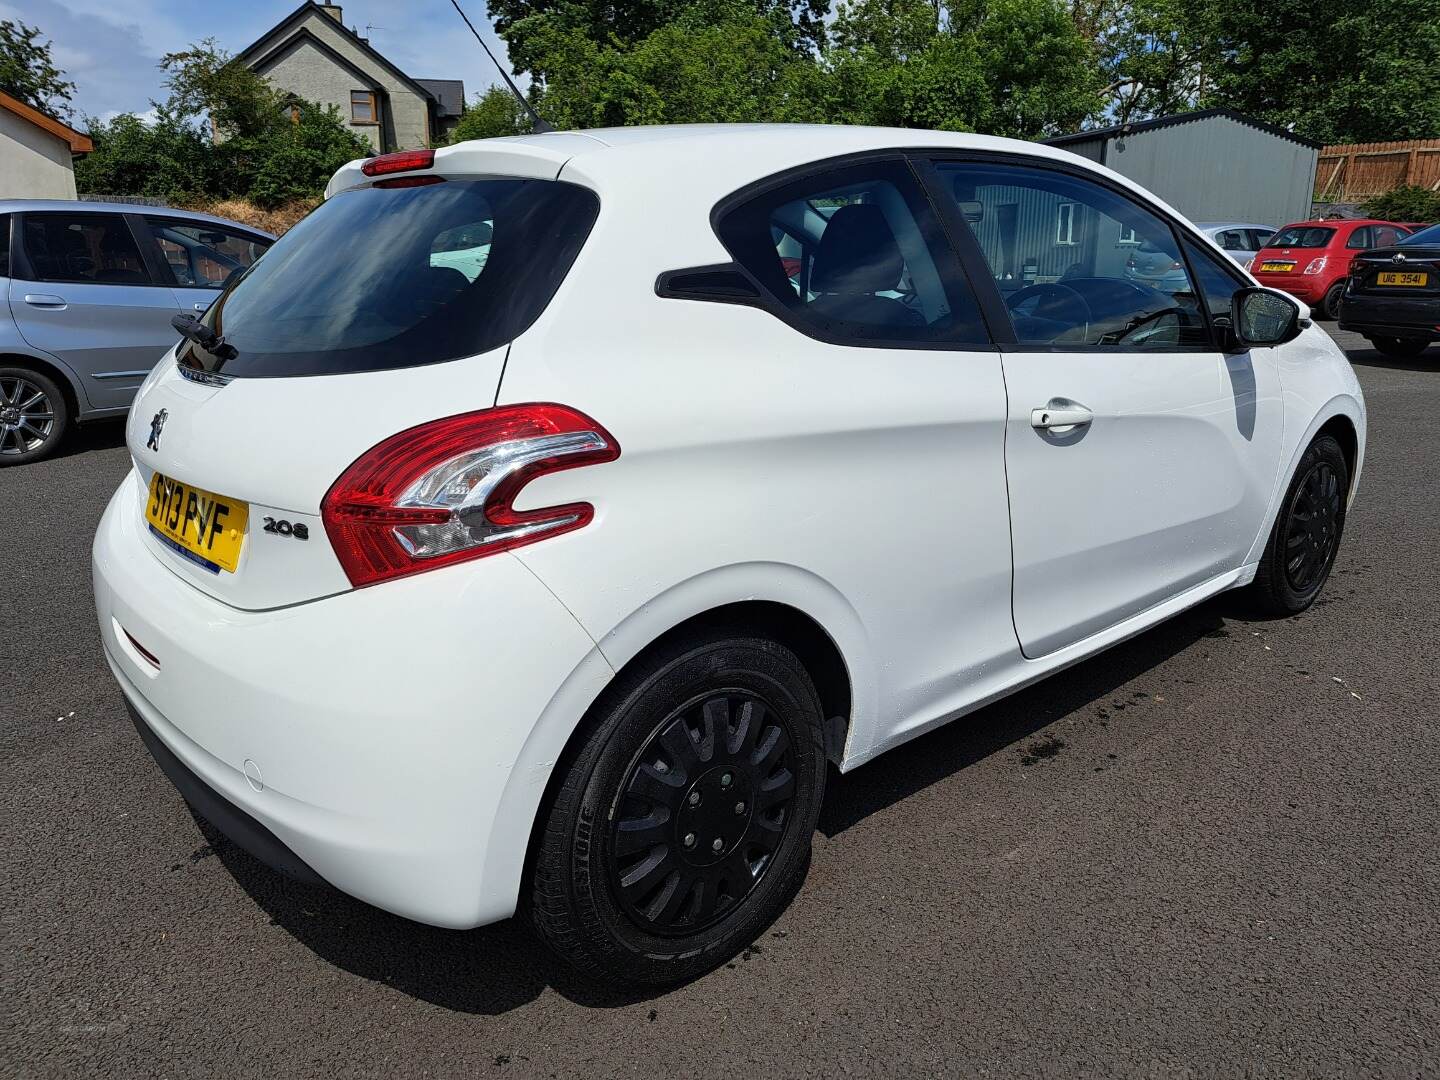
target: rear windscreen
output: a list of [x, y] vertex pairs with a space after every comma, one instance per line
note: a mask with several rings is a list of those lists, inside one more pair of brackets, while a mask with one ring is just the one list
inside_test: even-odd
[[395, 369], [446, 361], [490, 350], [516, 337], [544, 310], [583, 244], [598, 212], [598, 200], [589, 189], [555, 181], [513, 178], [439, 182], [422, 186], [356, 189], [335, 195], [290, 230], [220, 296], [202, 321], [224, 339], [213, 351], [191, 344], [182, 350], [181, 362], [233, 377], [300, 376]]
[[1324, 248], [1335, 233], [1333, 228], [1314, 226], [1303, 226], [1301, 227], [1288, 227], [1273, 235], [1268, 242], [1267, 247]]

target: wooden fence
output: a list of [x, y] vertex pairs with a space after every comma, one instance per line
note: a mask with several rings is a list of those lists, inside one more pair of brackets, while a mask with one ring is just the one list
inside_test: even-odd
[[1315, 196], [1317, 200], [1353, 201], [1380, 194], [1401, 186], [1416, 185], [1440, 191], [1440, 138], [1403, 141], [1325, 146], [1321, 151], [1317, 163]]

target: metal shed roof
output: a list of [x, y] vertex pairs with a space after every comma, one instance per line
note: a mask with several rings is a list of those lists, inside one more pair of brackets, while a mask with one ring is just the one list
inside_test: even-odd
[[1278, 138], [1284, 139], [1312, 149], [1320, 149], [1322, 144], [1305, 138], [1276, 125], [1225, 108], [1213, 108], [1164, 116], [1152, 119], [1069, 134], [1045, 140], [1048, 145], [1065, 147], [1081, 143], [1140, 133], [1216, 118], [1225, 118], [1261, 130]]

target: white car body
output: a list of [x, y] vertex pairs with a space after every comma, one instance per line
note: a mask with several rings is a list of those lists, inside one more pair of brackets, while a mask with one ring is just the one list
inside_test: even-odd
[[[1212, 595], [1251, 581], [1290, 476], [1313, 436], [1328, 423], [1353, 431], [1355, 477], [1365, 448], [1365, 404], [1344, 354], [1314, 325], [1277, 348], [1156, 354], [840, 346], [818, 341], [758, 307], [658, 297], [657, 274], [732, 259], [711, 225], [711, 207], [761, 178], [840, 156], [895, 149], [1000, 152], [1088, 171], [1179, 218], [1126, 179], [1055, 148], [963, 134], [840, 127], [706, 126], [548, 134], [457, 145], [435, 152], [433, 173], [561, 179], [597, 192], [600, 209], [589, 238], [543, 314], [507, 347], [433, 366], [312, 378], [244, 379], [214, 387], [183, 378], [170, 358], [156, 366], [131, 409], [127, 439], [136, 466], [109, 504], [94, 544], [95, 599], [107, 658], [127, 700], [151, 731], [199, 780], [262, 825], [325, 881], [376, 906], [429, 924], [472, 928], [515, 912], [533, 826], [555, 769], [585, 712], [625, 664], [674, 627], [728, 605], [779, 604], [819, 627], [843, 660], [849, 709], [836, 759], [842, 771], [1141, 631]], [[327, 543], [320, 503], [338, 476], [366, 450], [403, 429], [470, 410], [522, 402], [560, 402], [599, 420], [624, 448], [615, 462], [543, 476], [524, 489], [523, 506], [591, 502], [596, 516], [586, 527], [503, 553], [356, 589]], [[153, 470], [251, 504], [239, 570], [215, 575], [177, 557], [145, 529], [146, 486]], [[1063, 445], [1035, 437], [1031, 412], [1058, 398], [1085, 403], [1095, 417], [1086, 438]], [[266, 515], [309, 527], [309, 543], [269, 542], [255, 531]], [[367, 182], [356, 162], [337, 173], [327, 195]], [[146, 446], [160, 410], [167, 412], [160, 452]]]

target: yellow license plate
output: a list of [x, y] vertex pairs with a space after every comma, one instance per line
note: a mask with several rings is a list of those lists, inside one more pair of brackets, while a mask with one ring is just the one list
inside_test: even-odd
[[1287, 272], [1294, 269], [1295, 262], [1282, 262], [1268, 261], [1261, 264], [1260, 269], [1263, 272]]
[[166, 477], [156, 471], [152, 477], [148, 495], [146, 517], [150, 531], [175, 552], [215, 574], [222, 570], [234, 573], [237, 567], [248, 519], [248, 505]]
[[1423, 272], [1407, 272], [1381, 271], [1377, 277], [1377, 284], [1384, 286], [1393, 286], [1424, 287], [1428, 282], [1428, 274]]

